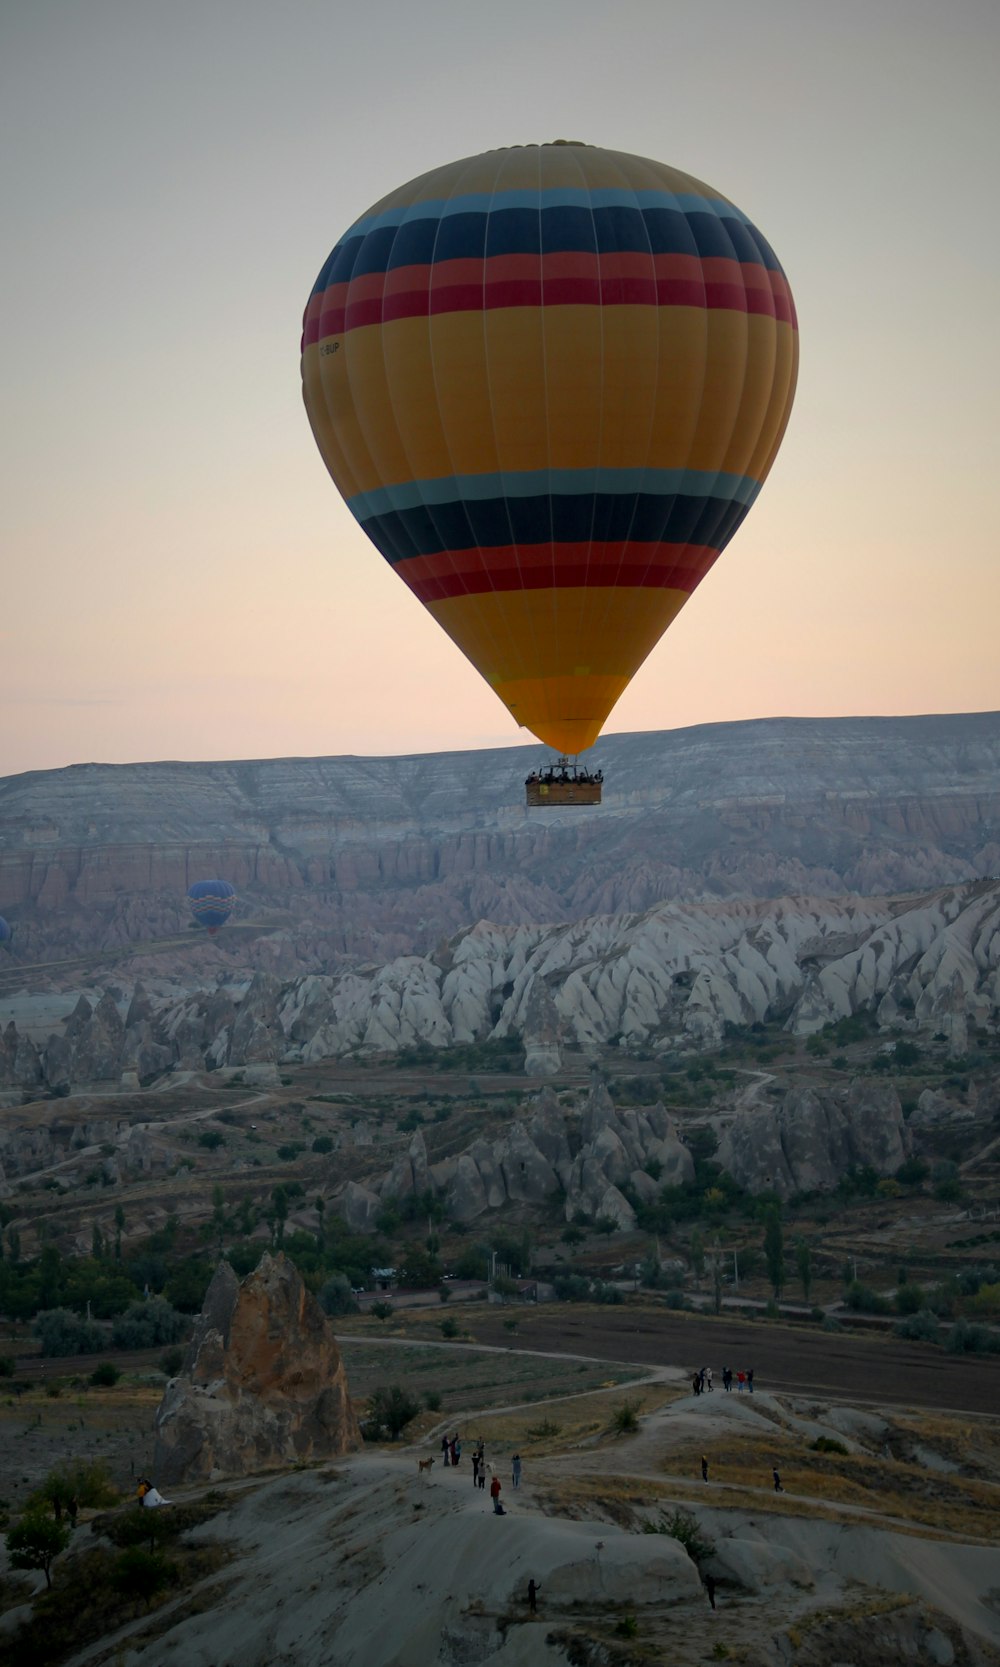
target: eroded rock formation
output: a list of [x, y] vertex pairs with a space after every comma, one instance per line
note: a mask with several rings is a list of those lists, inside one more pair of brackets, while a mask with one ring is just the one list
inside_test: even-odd
[[358, 1447], [360, 1434], [348, 1393], [345, 1370], [330, 1322], [290, 1261], [281, 1254], [265, 1254], [256, 1270], [240, 1282], [228, 1263], [221, 1263], [210, 1285], [180, 1375], [169, 1383], [156, 1416], [155, 1472], [160, 1484], [173, 1485], [186, 1480], [237, 1476], [302, 1460], [332, 1458]]

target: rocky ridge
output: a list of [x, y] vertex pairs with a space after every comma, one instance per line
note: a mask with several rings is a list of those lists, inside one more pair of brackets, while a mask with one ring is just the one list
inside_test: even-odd
[[637, 916], [607, 916], [557, 926], [509, 927], [481, 921], [428, 957], [399, 957], [385, 965], [288, 981], [259, 971], [246, 986], [203, 990], [156, 1001], [137, 983], [126, 1007], [107, 991], [93, 1007], [83, 996], [61, 1030], [40, 1048], [9, 1024], [0, 1039], [0, 1088], [10, 1097], [104, 1083], [135, 1087], [169, 1070], [240, 1069], [248, 1083], [277, 1083], [279, 1065], [422, 1045], [438, 1047], [512, 1037], [522, 1040], [533, 1072], [555, 1071], [567, 1049], [596, 1057], [607, 1045], [667, 1051], [716, 1047], [730, 1027], [777, 1021], [793, 1034], [806, 1037], [855, 1012], [872, 1013], [881, 1027], [945, 1036], [956, 1056], [966, 1052], [970, 1025], [995, 1030], [1000, 1022], [1000, 880], [951, 887], [917, 898], [788, 899], [660, 906]]
[[[526, 812], [522, 779], [541, 757], [537, 746], [403, 758], [282, 760], [221, 764], [89, 765], [0, 779], [0, 910], [15, 923], [15, 961], [23, 964], [176, 937], [156, 958], [179, 971], [231, 971], [235, 963], [288, 976], [428, 951], [475, 919], [515, 926], [647, 910], [664, 900], [927, 890], [1000, 870], [1000, 713], [930, 717], [763, 721], [604, 738], [593, 752], [608, 781], [600, 811]], [[191, 881], [218, 871], [239, 889], [244, 926], [212, 943], [189, 930], [184, 895]]]

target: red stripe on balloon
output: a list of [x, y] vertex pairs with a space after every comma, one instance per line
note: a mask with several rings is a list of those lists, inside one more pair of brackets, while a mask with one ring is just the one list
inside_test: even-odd
[[395, 570], [422, 603], [462, 595], [569, 587], [675, 588], [690, 594], [716, 561], [719, 551], [704, 546], [628, 543], [614, 544], [571, 544], [462, 550], [412, 558], [394, 564]]
[[549, 305], [684, 305], [768, 315], [794, 326], [797, 318], [784, 274], [768, 271], [763, 265], [713, 257], [673, 255], [645, 256], [629, 252], [611, 255], [569, 254], [496, 256], [486, 260], [464, 259], [403, 267], [336, 284], [310, 298], [304, 321], [304, 345], [357, 328], [402, 318], [498, 308]]

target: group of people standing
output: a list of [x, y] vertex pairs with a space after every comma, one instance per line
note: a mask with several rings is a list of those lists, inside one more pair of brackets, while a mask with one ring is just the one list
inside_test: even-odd
[[[492, 1467], [487, 1465], [484, 1440], [480, 1438], [472, 1452], [471, 1458], [473, 1486], [485, 1491], [487, 1468], [492, 1472], [489, 1490], [495, 1514], [506, 1514], [500, 1500], [502, 1486], [499, 1476]], [[454, 1436], [443, 1435], [441, 1441], [442, 1464], [446, 1467], [457, 1467], [461, 1461], [462, 1451], [460, 1436], [457, 1432]], [[515, 1491], [519, 1488], [522, 1474], [522, 1461], [519, 1453], [514, 1453], [511, 1460], [512, 1486]]]
[[[746, 1388], [752, 1394], [754, 1390], [754, 1371], [752, 1367], [735, 1373], [726, 1365], [722, 1372], [723, 1388], [727, 1393], [731, 1392], [735, 1381], [738, 1393], [743, 1393]], [[713, 1391], [713, 1371], [711, 1367], [703, 1367], [695, 1373], [692, 1380], [692, 1388], [695, 1395]]]

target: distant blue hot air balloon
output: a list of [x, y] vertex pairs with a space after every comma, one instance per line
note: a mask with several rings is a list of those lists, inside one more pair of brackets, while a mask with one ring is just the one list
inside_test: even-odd
[[197, 923], [207, 928], [209, 935], [214, 936], [230, 917], [236, 902], [235, 889], [230, 883], [220, 879], [198, 881], [190, 887], [187, 895], [192, 912]]

